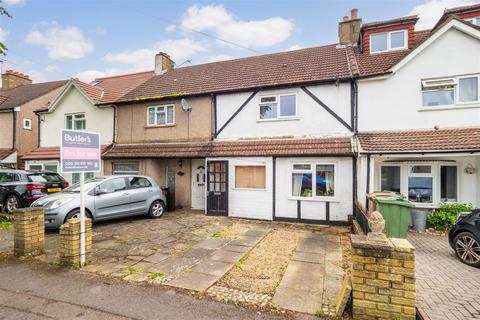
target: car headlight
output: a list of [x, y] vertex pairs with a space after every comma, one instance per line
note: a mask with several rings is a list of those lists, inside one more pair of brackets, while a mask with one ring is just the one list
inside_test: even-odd
[[48, 207], [50, 209], [55, 209], [60, 207], [68, 203], [74, 199], [72, 198], [64, 198], [53, 201]]

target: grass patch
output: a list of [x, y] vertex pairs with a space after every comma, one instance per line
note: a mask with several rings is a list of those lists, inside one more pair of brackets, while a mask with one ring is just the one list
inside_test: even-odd
[[143, 269], [137, 267], [131, 266], [130, 266], [124, 271], [124, 275], [126, 276], [130, 275], [134, 273], [139, 273], [143, 272]]
[[192, 269], [188, 268], [184, 268], [183, 271], [183, 272], [188, 273], [192, 272]]
[[217, 231], [212, 234], [212, 237], [215, 238], [225, 238], [226, 236], [226, 234], [225, 230], [219, 230], [221, 231]]
[[167, 274], [163, 272], [153, 272], [149, 273], [147, 277], [152, 280], [153, 280], [165, 277]]
[[315, 311], [315, 316], [320, 318], [324, 317], [324, 314], [322, 310], [318, 309]]
[[13, 228], [13, 220], [6, 218], [8, 217], [0, 216], [0, 229], [8, 230], [9, 229]]

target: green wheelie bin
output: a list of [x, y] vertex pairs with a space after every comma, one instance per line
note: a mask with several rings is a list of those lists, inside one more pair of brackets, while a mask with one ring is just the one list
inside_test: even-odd
[[389, 237], [396, 238], [406, 238], [407, 236], [410, 213], [411, 208], [415, 206], [408, 201], [404, 200], [401, 196], [393, 196], [393, 195], [389, 197], [373, 197], [371, 200], [376, 204], [376, 210], [381, 213], [385, 221], [385, 231]]

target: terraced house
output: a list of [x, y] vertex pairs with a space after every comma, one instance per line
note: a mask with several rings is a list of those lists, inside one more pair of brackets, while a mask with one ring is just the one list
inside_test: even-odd
[[31, 151], [37, 147], [38, 131], [38, 119], [34, 111], [39, 108], [43, 108], [55, 98], [65, 85], [67, 81], [57, 81], [38, 83], [33, 83], [29, 76], [12, 70], [6, 70], [2, 77], [2, 87], [0, 93], [0, 166], [14, 168], [23, 168], [22, 156]]
[[416, 16], [362, 24], [355, 9], [339, 23], [339, 43], [319, 47], [178, 68], [164, 52], [157, 55], [154, 76], [112, 103], [102, 103], [116, 108], [117, 142], [105, 155], [105, 173], [141, 173], [154, 176], [169, 189], [172, 207], [188, 207], [205, 210], [206, 214], [275, 220], [338, 223], [346, 222], [353, 209], [354, 198], [364, 202], [365, 191], [390, 190], [402, 192], [419, 206], [433, 208], [441, 201], [458, 201], [480, 204], [479, 158], [474, 154], [480, 150], [479, 129], [478, 78], [480, 63], [478, 54], [480, 5], [447, 10], [433, 30], [415, 30]]

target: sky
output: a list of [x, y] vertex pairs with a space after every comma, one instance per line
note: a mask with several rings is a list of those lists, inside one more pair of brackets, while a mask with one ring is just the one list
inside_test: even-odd
[[338, 42], [338, 22], [354, 8], [358, 9], [363, 22], [383, 20], [418, 13], [420, 17], [416, 30], [431, 28], [445, 8], [477, 3], [469, 0], [325, 0], [321, 1], [283, 0], [178, 1], [112, 0], [2, 0], [0, 5], [9, 11], [13, 18], [0, 17], [0, 39], [8, 48], [7, 54], [3, 59], [3, 70], [12, 69], [28, 74], [35, 82], [41, 82], [76, 77], [88, 82], [98, 77], [153, 69], [155, 53], [161, 51], [170, 54], [177, 66], [185, 66], [261, 54], [319, 46]]

